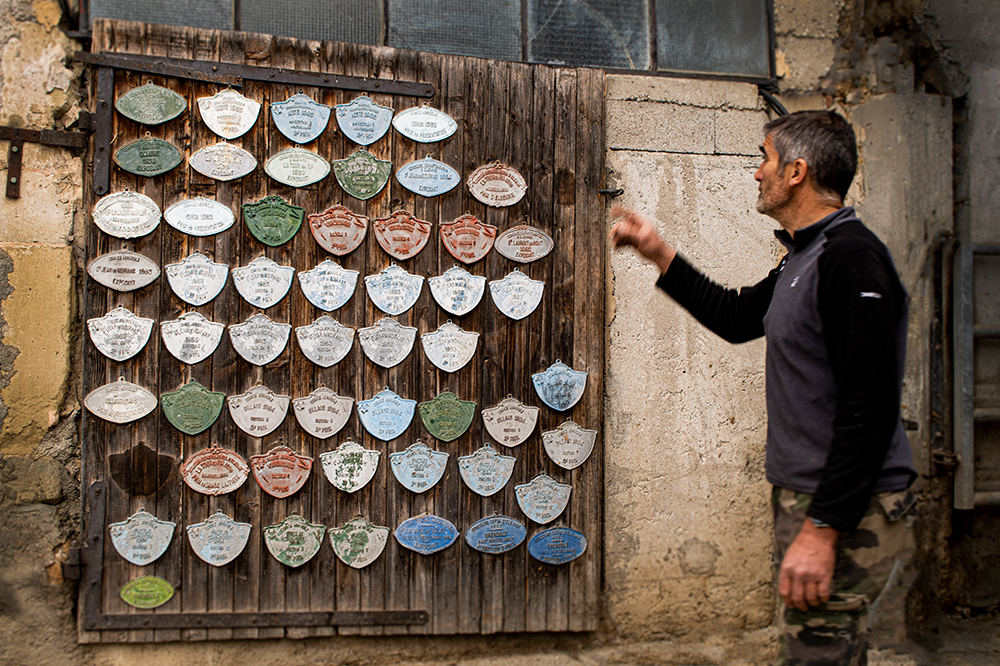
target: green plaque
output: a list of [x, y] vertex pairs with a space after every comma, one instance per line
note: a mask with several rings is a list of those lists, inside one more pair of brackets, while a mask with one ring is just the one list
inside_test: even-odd
[[418, 407], [421, 418], [428, 432], [434, 437], [445, 442], [449, 442], [456, 439], [466, 432], [470, 426], [473, 419], [476, 407], [476, 402], [461, 400], [454, 394], [446, 390], [430, 401], [419, 403]]
[[169, 171], [183, 162], [183, 157], [180, 151], [171, 144], [161, 139], [150, 137], [148, 132], [146, 137], [127, 144], [114, 153], [114, 160], [119, 167], [133, 174], [146, 177], [152, 177]]
[[174, 587], [166, 580], [153, 576], [148, 576], [129, 581], [120, 591], [120, 597], [128, 604], [134, 607], [144, 609], [151, 609], [161, 606], [169, 601], [174, 593]]
[[175, 118], [186, 110], [187, 104], [185, 98], [173, 91], [150, 82], [145, 85], [133, 89], [119, 98], [115, 104], [116, 109], [123, 115], [135, 121], [145, 125], [156, 125]]
[[304, 218], [304, 209], [290, 204], [277, 195], [270, 195], [255, 203], [242, 205], [244, 219], [251, 233], [264, 244], [274, 247], [282, 245], [294, 237], [301, 225]]
[[211, 391], [196, 381], [192, 380], [176, 391], [161, 394], [161, 402], [165, 415], [172, 425], [185, 434], [194, 435], [202, 432], [207, 429], [218, 419], [225, 401], [225, 393]]
[[380, 192], [388, 182], [392, 165], [390, 160], [380, 160], [366, 150], [359, 150], [346, 159], [334, 161], [333, 168], [337, 179], [342, 188], [352, 196], [358, 199], [365, 200], [374, 196]]

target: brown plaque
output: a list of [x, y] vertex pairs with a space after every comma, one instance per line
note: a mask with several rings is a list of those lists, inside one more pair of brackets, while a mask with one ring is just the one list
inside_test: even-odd
[[369, 218], [352, 212], [343, 205], [334, 205], [321, 213], [308, 215], [308, 221], [310, 229], [317, 243], [327, 251], [337, 256], [346, 255], [358, 247], [364, 239], [367, 231]]
[[425, 221], [418, 219], [408, 212], [400, 210], [394, 213], [389, 217], [376, 219], [373, 226], [376, 239], [381, 247], [389, 254], [395, 258], [403, 260], [413, 257], [425, 247], [430, 236], [431, 224]]
[[312, 458], [295, 453], [291, 448], [281, 445], [273, 448], [265, 454], [250, 456], [254, 476], [261, 487], [269, 494], [279, 499], [293, 495], [304, 485], [310, 474], [313, 462]]
[[249, 473], [249, 467], [244, 459], [236, 452], [219, 447], [212, 447], [193, 454], [184, 462], [181, 468], [182, 478], [189, 487], [198, 492], [210, 495], [222, 495], [236, 490], [244, 483]]
[[487, 255], [493, 245], [497, 230], [495, 226], [484, 223], [471, 214], [466, 214], [449, 223], [443, 223], [439, 224], [442, 241], [446, 249], [452, 256], [466, 264], [470, 264], [480, 260]]

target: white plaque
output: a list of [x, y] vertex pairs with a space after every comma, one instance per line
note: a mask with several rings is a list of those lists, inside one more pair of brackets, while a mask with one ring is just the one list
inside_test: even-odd
[[109, 533], [115, 549], [124, 559], [133, 564], [143, 566], [150, 564], [161, 556], [167, 549], [172, 539], [176, 524], [168, 521], [161, 521], [145, 510], [141, 509], [126, 520], [109, 525]]
[[587, 460], [594, 448], [597, 433], [595, 430], [585, 429], [571, 420], [563, 423], [555, 430], [543, 432], [542, 437], [544, 447], [547, 454], [556, 464], [565, 469], [570, 470], [577, 468]]
[[393, 114], [393, 109], [375, 103], [368, 96], [360, 96], [346, 104], [336, 105], [336, 115], [338, 124], [344, 134], [355, 143], [366, 146], [373, 143], [385, 135], [389, 127]]
[[461, 177], [452, 166], [428, 156], [422, 159], [408, 163], [396, 170], [396, 177], [399, 183], [414, 193], [429, 198], [449, 192], [460, 183]]
[[158, 403], [156, 396], [145, 388], [119, 377], [117, 381], [105, 385], [91, 391], [86, 397], [84, 401], [86, 408], [100, 418], [115, 423], [122, 424], [137, 420], [151, 413], [156, 407]]
[[358, 333], [362, 348], [366, 356], [374, 363], [382, 367], [389, 368], [399, 364], [411, 352], [418, 328], [400, 325], [396, 319], [386, 317], [381, 319], [373, 326], [360, 329]]
[[215, 298], [224, 288], [228, 274], [228, 265], [214, 262], [199, 252], [195, 252], [178, 263], [166, 265], [167, 279], [174, 293], [182, 300], [194, 306], [201, 306]]
[[126, 190], [107, 195], [99, 200], [93, 208], [93, 218], [96, 225], [107, 234], [120, 238], [127, 239], [145, 236], [154, 230], [159, 224], [161, 212], [156, 203], [145, 195]]
[[449, 313], [459, 316], [469, 313], [478, 305], [484, 293], [486, 284], [486, 277], [473, 275], [463, 268], [454, 266], [440, 276], [429, 278], [428, 283], [432, 294], [436, 302]]
[[467, 182], [470, 191], [475, 198], [488, 205], [496, 207], [504, 207], [513, 205], [523, 198], [527, 190], [526, 182], [522, 175], [511, 166], [495, 162], [478, 168], [468, 177]]
[[332, 311], [340, 308], [345, 305], [354, 293], [356, 289], [359, 272], [346, 269], [327, 258], [311, 270], [299, 273], [300, 286], [307, 299], [314, 305], [324, 311]]
[[229, 330], [231, 342], [240, 356], [252, 364], [262, 366], [276, 359], [282, 352], [287, 344], [291, 328], [290, 324], [276, 323], [262, 313], [256, 313], [240, 324], [230, 325]]
[[245, 267], [232, 269], [233, 279], [239, 294], [250, 304], [262, 309], [270, 308], [284, 298], [290, 288], [295, 269], [289, 266], [281, 266], [269, 258], [263, 256], [255, 259]]
[[167, 208], [163, 215], [164, 219], [174, 228], [184, 233], [195, 236], [210, 236], [229, 229], [234, 223], [235, 215], [229, 207], [213, 199], [202, 197], [180, 200]]
[[197, 312], [189, 312], [180, 316], [177, 320], [161, 322], [161, 336], [168, 351], [177, 359], [188, 364], [196, 364], [212, 355], [220, 343], [225, 326], [221, 323], [213, 322]]
[[160, 274], [160, 269], [156, 262], [143, 255], [124, 249], [107, 253], [96, 258], [90, 263], [87, 270], [90, 276], [99, 283], [109, 288], [119, 291], [126, 292], [141, 288], [153, 282]]
[[256, 168], [257, 162], [253, 155], [241, 148], [234, 145], [223, 142], [204, 147], [190, 156], [189, 165], [198, 172], [208, 177], [222, 181], [227, 181], [237, 179], [247, 175]]
[[448, 114], [438, 109], [425, 105], [417, 107], [411, 107], [400, 112], [392, 119], [392, 124], [401, 134], [417, 142], [428, 143], [440, 141], [449, 137], [457, 131], [457, 122]]
[[317, 182], [329, 175], [331, 167], [330, 163], [316, 153], [301, 148], [293, 147], [284, 150], [269, 158], [265, 164], [265, 171], [270, 177], [279, 182], [294, 187], [304, 187]]
[[503, 279], [491, 281], [489, 284], [491, 295], [496, 306], [503, 314], [512, 319], [517, 320], [523, 319], [536, 309], [540, 302], [544, 288], [544, 282], [531, 279], [516, 268]]
[[238, 522], [218, 510], [203, 522], [190, 525], [187, 528], [189, 542], [196, 555], [204, 561], [213, 566], [222, 566], [234, 560], [245, 548], [251, 529], [251, 524]]
[[247, 98], [234, 90], [227, 88], [209, 97], [198, 98], [197, 103], [203, 121], [213, 132], [225, 139], [233, 139], [243, 135], [254, 125], [259, 115], [260, 103]]
[[329, 367], [337, 363], [345, 357], [352, 347], [355, 329], [345, 326], [328, 316], [321, 316], [311, 324], [296, 328], [296, 336], [300, 347], [303, 353], [310, 361], [322, 367]]
[[539, 412], [539, 408], [523, 404], [518, 400], [509, 395], [495, 407], [482, 410], [482, 417], [486, 428], [491, 437], [499, 443], [509, 447], [518, 446], [529, 437], [536, 427]]
[[335, 450], [320, 454], [320, 460], [326, 477], [337, 488], [345, 492], [352, 493], [364, 487], [374, 476], [377, 470], [380, 454], [378, 450], [368, 450], [352, 440], [348, 439]]
[[144, 348], [151, 334], [154, 320], [139, 317], [122, 306], [118, 306], [103, 317], [87, 320], [88, 330], [93, 344], [107, 357], [120, 362], [132, 357]]
[[409, 274], [401, 267], [393, 263], [379, 273], [365, 277], [365, 284], [369, 297], [378, 308], [387, 314], [395, 316], [404, 312], [413, 306], [419, 297], [424, 280], [423, 276]]
[[301, 427], [312, 436], [322, 439], [326, 439], [336, 434], [345, 426], [351, 413], [354, 400], [350, 397], [342, 397], [327, 387], [321, 386], [308, 395], [293, 400], [294, 412], [297, 420]]
[[246, 433], [255, 437], [263, 437], [273, 432], [278, 428], [285, 419], [290, 401], [290, 397], [274, 393], [271, 389], [261, 385], [255, 385], [242, 394], [230, 396], [227, 399], [230, 414], [234, 422]]
[[466, 332], [449, 320], [435, 331], [421, 336], [422, 345], [429, 360], [437, 367], [447, 372], [454, 372], [462, 368], [473, 358], [478, 342], [479, 332]]

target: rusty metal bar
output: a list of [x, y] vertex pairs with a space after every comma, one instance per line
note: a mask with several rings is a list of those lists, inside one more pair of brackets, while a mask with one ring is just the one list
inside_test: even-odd
[[973, 354], [974, 346], [973, 295], [973, 248], [967, 228], [963, 225], [959, 228], [958, 243], [955, 255], [953, 287], [955, 292], [953, 303], [954, 310], [953, 333], [954, 355], [953, 369], [954, 389], [954, 452], [958, 459], [954, 480], [954, 508], [962, 510], [969, 510], [975, 507], [974, 488], [974, 422], [975, 418], [973, 394], [974, 376]]
[[114, 70], [109, 67], [98, 68], [96, 91], [94, 127], [94, 141], [92, 183], [93, 191], [100, 196], [108, 193], [110, 188], [111, 138], [114, 88]]
[[87, 500], [84, 508], [86, 518], [87, 536], [81, 552], [81, 559], [84, 569], [82, 588], [79, 592], [83, 598], [82, 611], [82, 622], [84, 626], [93, 625], [100, 616], [102, 587], [103, 531], [105, 517], [106, 485], [99, 481], [91, 484], [87, 492]]
[[293, 612], [175, 613], [105, 614], [85, 619], [83, 629], [88, 630], [170, 629], [193, 628], [302, 627], [328, 626], [419, 625], [427, 623], [429, 616], [426, 611], [333, 611], [329, 612]]
[[23, 147], [25, 142], [81, 149], [87, 147], [88, 137], [87, 133], [49, 130], [33, 130], [4, 126], [0, 126], [0, 140], [8, 140], [10, 143], [8, 151], [8, 163], [6, 183], [6, 198], [19, 199], [22, 176]]
[[195, 61], [183, 61], [167, 58], [156, 58], [155, 60], [139, 61], [135, 55], [129, 54], [100, 53], [96, 54], [81, 51], [73, 54], [73, 60], [77, 62], [137, 71], [164, 76], [204, 81], [237, 87], [242, 85], [242, 79], [236, 76], [218, 73], [213, 71], [202, 71], [199, 69], [181, 63], [191, 63]]

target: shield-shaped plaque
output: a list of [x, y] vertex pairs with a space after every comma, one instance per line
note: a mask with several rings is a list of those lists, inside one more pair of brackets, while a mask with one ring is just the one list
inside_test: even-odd
[[340, 308], [350, 299], [356, 289], [359, 272], [345, 269], [329, 259], [325, 260], [309, 271], [299, 273], [300, 286], [307, 299], [314, 305], [324, 311], [332, 311]]
[[428, 283], [432, 294], [436, 302], [449, 313], [460, 316], [467, 314], [479, 304], [485, 290], [486, 280], [485, 276], [474, 276], [462, 267], [454, 266], [440, 276], [429, 278]]
[[500, 554], [513, 549], [523, 542], [527, 533], [526, 526], [515, 519], [507, 516], [495, 515], [479, 520], [466, 530], [465, 539], [469, 546], [478, 551], [491, 554]]
[[123, 95], [115, 102], [115, 106], [119, 113], [128, 118], [144, 125], [157, 125], [177, 117], [187, 109], [186, 98], [171, 90], [149, 82], [144, 85], [133, 89]]
[[577, 468], [587, 460], [594, 448], [597, 431], [583, 428], [571, 420], [562, 423], [556, 430], [543, 432], [542, 437], [544, 448], [550, 459], [562, 468], [570, 470]]
[[549, 235], [539, 229], [525, 225], [520, 225], [511, 228], [500, 234], [495, 243], [496, 250], [502, 255], [514, 261], [521, 263], [529, 263], [542, 258], [551, 252], [554, 246], [554, 241]]
[[378, 308], [387, 314], [395, 316], [404, 312], [413, 306], [419, 297], [424, 280], [423, 276], [409, 274], [401, 267], [393, 263], [377, 274], [366, 276], [364, 280], [368, 296]]
[[246, 97], [234, 90], [227, 88], [209, 97], [198, 98], [197, 103], [203, 121], [214, 133], [228, 140], [234, 139], [246, 133], [255, 123], [259, 115], [260, 103]]
[[290, 288], [295, 270], [292, 266], [281, 266], [266, 256], [262, 256], [255, 259], [246, 266], [233, 269], [233, 280], [240, 295], [248, 302], [258, 308], [265, 309], [274, 305], [284, 298]]
[[234, 422], [246, 433], [255, 437], [263, 437], [275, 431], [285, 419], [291, 397], [274, 393], [271, 389], [259, 384], [252, 387], [242, 394], [229, 396], [227, 400], [230, 414]]
[[369, 483], [376, 473], [380, 457], [380, 451], [366, 449], [360, 444], [348, 439], [335, 450], [320, 454], [320, 460], [326, 477], [333, 485], [344, 492], [353, 493], [362, 488]]
[[181, 153], [176, 147], [164, 140], [153, 137], [147, 132], [145, 137], [129, 143], [115, 151], [113, 159], [118, 166], [124, 170], [136, 175], [146, 177], [153, 177], [167, 172], [173, 169], [183, 162], [183, 157]]
[[222, 512], [217, 510], [206, 521], [190, 525], [186, 528], [190, 546], [198, 557], [209, 564], [215, 566], [222, 566], [234, 560], [245, 549], [251, 529], [251, 524], [237, 522]]
[[141, 254], [122, 249], [99, 256], [88, 265], [88, 273], [96, 281], [104, 286], [119, 291], [126, 292], [141, 288], [153, 282], [160, 274], [160, 269], [156, 262]]
[[471, 214], [465, 214], [449, 223], [443, 223], [439, 224], [441, 237], [445, 248], [452, 256], [466, 264], [471, 264], [485, 257], [493, 246], [497, 230], [495, 226], [484, 223]]
[[96, 225], [107, 234], [120, 238], [127, 239], [145, 236], [154, 230], [159, 224], [161, 212], [156, 203], [147, 196], [127, 190], [109, 194], [99, 200], [93, 208], [93, 218]]
[[120, 362], [132, 357], [144, 348], [150, 336], [154, 320], [140, 317], [119, 305], [103, 317], [87, 320], [88, 331], [93, 344], [107, 357]]
[[255, 365], [265, 365], [278, 357], [282, 352], [287, 344], [291, 326], [287, 324], [274, 322], [261, 312], [253, 315], [241, 324], [230, 325], [229, 332], [232, 345], [242, 358]]
[[367, 431], [380, 440], [387, 441], [397, 438], [408, 428], [412, 420], [416, 405], [416, 401], [402, 398], [386, 387], [372, 398], [357, 402], [357, 409], [360, 420]]
[[587, 547], [587, 539], [581, 532], [563, 527], [554, 527], [537, 534], [529, 541], [528, 548], [529, 554], [536, 559], [547, 564], [560, 565], [568, 563], [582, 555]]
[[326, 439], [336, 434], [345, 426], [352, 410], [354, 399], [350, 397], [342, 397], [330, 389], [324, 386], [320, 386], [308, 395], [293, 400], [294, 413], [298, 422], [302, 428], [312, 436], [322, 439]]
[[455, 525], [446, 519], [426, 513], [406, 520], [399, 524], [394, 532], [395, 539], [404, 547], [424, 555], [428, 555], [445, 549], [452, 545], [457, 539], [459, 532]]
[[157, 404], [157, 397], [146, 389], [120, 377], [117, 381], [105, 385], [91, 391], [84, 400], [85, 405], [90, 412], [103, 419], [114, 423], [123, 424], [142, 418], [154, 410]]
[[440, 141], [453, 135], [457, 130], [457, 122], [446, 113], [438, 109], [425, 105], [404, 109], [393, 118], [392, 124], [401, 134], [415, 141], [423, 143], [430, 143]]
[[488, 443], [471, 455], [459, 457], [459, 466], [461, 477], [468, 487], [479, 495], [488, 497], [500, 492], [510, 479], [516, 458], [512, 456], [506, 456], [499, 453]]
[[192, 199], [180, 200], [166, 209], [163, 214], [164, 219], [174, 228], [189, 235], [198, 236], [210, 236], [229, 229], [234, 223], [235, 215], [229, 207], [215, 200], [203, 197], [197, 197]]
[[308, 96], [300, 92], [281, 102], [271, 103], [271, 112], [275, 125], [284, 136], [294, 142], [301, 144], [309, 143], [319, 137], [328, 125], [332, 107], [317, 102]]
[[120, 598], [132, 607], [143, 609], [149, 609], [156, 608], [165, 604], [173, 597], [174, 588], [167, 580], [154, 576], [146, 576], [129, 582], [120, 589]]
[[205, 176], [221, 181], [229, 181], [244, 177], [253, 171], [257, 166], [257, 162], [253, 155], [240, 147], [225, 142], [221, 142], [203, 147], [190, 156], [189, 161], [191, 168]]
[[141, 566], [148, 565], [163, 555], [171, 542], [176, 523], [158, 520], [155, 516], [141, 509], [124, 521], [110, 524], [109, 529], [110, 536], [115, 549], [126, 561]]
[[540, 524], [546, 524], [560, 516], [567, 506], [572, 489], [569, 484], [561, 484], [543, 472], [526, 484], [515, 486], [517, 501], [522, 511], [533, 521]]
[[309, 227], [317, 243], [328, 252], [337, 256], [346, 255], [358, 247], [365, 238], [368, 227], [369, 217], [354, 213], [342, 205], [335, 205], [318, 214], [309, 214], [308, 219]]
[[274, 247], [282, 245], [290, 240], [299, 229], [304, 217], [304, 209], [290, 204], [277, 195], [270, 195], [257, 202], [249, 204], [242, 204], [243, 216], [248, 228], [254, 236], [264, 244]]
[[532, 374], [532, 381], [536, 392], [545, 404], [557, 411], [566, 411], [574, 406], [582, 396], [586, 385], [588, 372], [582, 371], [576, 371], [558, 360], [544, 372]]
[[219, 417], [225, 397], [225, 393], [211, 391], [196, 381], [191, 380], [176, 391], [161, 394], [161, 402], [164, 413], [171, 424], [183, 433], [190, 435], [195, 435], [208, 429]]
[[168, 351], [177, 359], [188, 364], [196, 364], [212, 355], [220, 343], [225, 328], [224, 324], [210, 321], [198, 312], [189, 312], [182, 315], [176, 320], [161, 322], [161, 336]]
[[280, 562], [290, 567], [298, 567], [310, 560], [319, 551], [326, 528], [322, 525], [310, 523], [299, 515], [293, 514], [277, 524], [268, 526], [263, 528], [265, 542], [270, 553]]
[[355, 332], [353, 328], [345, 326], [328, 316], [321, 316], [311, 324], [295, 328], [296, 335], [300, 348], [305, 356], [313, 363], [322, 367], [329, 367], [337, 363], [345, 357], [352, 347]]
[[163, 488], [172, 477], [177, 466], [176, 460], [169, 455], [159, 454], [141, 441], [120, 453], [107, 455], [111, 479], [126, 493], [133, 496], [149, 495]]
[[381, 319], [372, 326], [360, 329], [358, 333], [362, 348], [365, 354], [373, 363], [386, 368], [394, 367], [407, 357], [411, 351], [416, 337], [417, 328], [400, 325], [397, 320], [387, 317]]
[[502, 444], [509, 447], [516, 447], [525, 441], [535, 429], [537, 423], [539, 408], [526, 405], [509, 395], [496, 406], [482, 410], [482, 416], [486, 429], [493, 439]]
[[461, 178], [457, 171], [447, 164], [428, 156], [423, 159], [408, 163], [396, 170], [396, 175], [398, 182], [413, 193], [426, 197], [432, 197], [440, 195], [452, 190], [459, 184]]
[[443, 476], [446, 469], [449, 453], [433, 450], [419, 440], [410, 446], [406, 450], [389, 454], [391, 468], [394, 475], [401, 485], [415, 493], [422, 493], [434, 486]]
[[375, 236], [380, 246], [393, 257], [401, 260], [411, 258], [420, 252], [425, 246], [430, 236], [431, 224], [425, 221], [418, 219], [406, 211], [397, 211], [389, 217], [376, 219], [373, 225]]
[[293, 147], [281, 151], [269, 158], [265, 164], [265, 172], [272, 178], [280, 183], [294, 187], [303, 187], [316, 183], [329, 175], [331, 167], [330, 163], [316, 153], [301, 148]]
[[391, 160], [380, 160], [366, 150], [358, 150], [346, 159], [333, 161], [333, 169], [338, 182], [345, 191], [355, 198], [362, 200], [370, 199], [379, 193], [388, 182], [391, 171]]
[[421, 335], [422, 346], [428, 358], [436, 367], [447, 372], [454, 372], [462, 368], [472, 359], [478, 343], [479, 333], [465, 331], [449, 320], [435, 331]]
[[224, 289], [229, 269], [226, 264], [213, 262], [207, 257], [196, 251], [178, 263], [166, 265], [167, 278], [173, 292], [182, 300], [194, 306], [201, 306], [215, 298]]
[[331, 544], [336, 555], [342, 562], [356, 569], [361, 569], [375, 561], [382, 553], [388, 540], [389, 528], [385, 526], [378, 526], [360, 516], [351, 520], [341, 527], [330, 528], [329, 533]]
[[313, 463], [313, 458], [298, 454], [287, 446], [279, 445], [271, 449], [265, 454], [250, 456], [250, 463], [255, 478], [263, 490], [274, 497], [281, 498], [289, 497], [301, 489], [309, 477]]
[[430, 401], [419, 403], [418, 408], [422, 420], [427, 431], [434, 437], [445, 442], [453, 441], [466, 432], [472, 423], [476, 407], [476, 402], [460, 400], [455, 394], [446, 390]]
[[391, 123], [393, 112], [391, 108], [380, 105], [374, 102], [367, 96], [361, 96], [356, 98], [349, 103], [336, 105], [336, 115], [338, 124], [344, 135], [356, 143], [367, 146], [373, 143], [385, 135]]
[[492, 298], [497, 308], [508, 317], [515, 320], [523, 319], [536, 309], [540, 302], [544, 289], [544, 281], [533, 280], [516, 268], [503, 279], [491, 281], [489, 285]]
[[237, 452], [214, 446], [192, 454], [181, 466], [181, 474], [184, 481], [192, 490], [209, 495], [222, 495], [238, 489], [246, 480], [249, 474], [249, 466]]
[[490, 206], [499, 207], [511, 206], [521, 200], [527, 191], [527, 185], [525, 180], [519, 172], [510, 166], [496, 162], [477, 168], [468, 178], [467, 183], [470, 191], [476, 199]]

